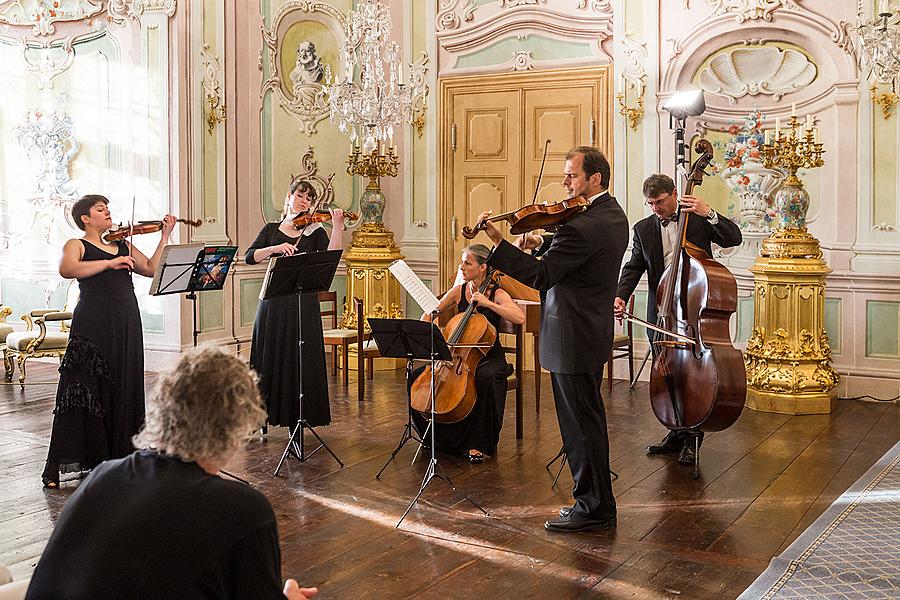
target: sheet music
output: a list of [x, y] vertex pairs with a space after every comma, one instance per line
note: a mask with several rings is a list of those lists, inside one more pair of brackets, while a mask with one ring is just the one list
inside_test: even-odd
[[432, 292], [403, 260], [398, 260], [390, 265], [389, 270], [404, 288], [423, 310], [424, 312], [429, 314], [438, 308], [439, 302], [437, 298]]

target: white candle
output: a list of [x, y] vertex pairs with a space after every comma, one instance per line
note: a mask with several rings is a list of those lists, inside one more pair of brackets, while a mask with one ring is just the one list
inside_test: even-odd
[[812, 115], [807, 113], [806, 118], [806, 128], [809, 129], [812, 127]]
[[394, 147], [393, 136], [393, 130], [391, 127], [391, 130], [389, 132], [389, 144], [392, 149]]
[[775, 122], [775, 136], [776, 140], [779, 138], [780, 122], [779, 118], [776, 117]]
[[770, 145], [770, 130], [766, 130], [765, 133], [764, 137], [764, 141], [765, 145]]
[[796, 116], [796, 102], [793, 102], [791, 106], [791, 115], [789, 116], [793, 117]]
[[398, 76], [399, 82], [398, 80], [399, 85], [403, 85], [403, 67], [401, 63], [399, 66], [399, 78]]
[[820, 142], [819, 137], [819, 132], [818, 127], [814, 127], [813, 129], [814, 139], [814, 143], [818, 143]]
[[888, 0], [880, 0], [879, 5], [879, 15], [886, 14], [890, 14], [891, 12], [890, 5]]

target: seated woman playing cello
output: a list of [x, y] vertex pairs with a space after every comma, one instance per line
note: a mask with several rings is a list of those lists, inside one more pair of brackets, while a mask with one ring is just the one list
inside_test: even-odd
[[[502, 424], [506, 397], [506, 380], [512, 368], [507, 362], [498, 337], [496, 341], [477, 365], [475, 372], [476, 400], [472, 411], [460, 421], [453, 423], [436, 422], [435, 437], [436, 449], [446, 453], [467, 455], [471, 463], [482, 463], [485, 456], [495, 452]], [[476, 305], [476, 311], [484, 315], [494, 328], [498, 327], [502, 318], [519, 325], [525, 322], [524, 312], [513, 301], [509, 294], [491, 281], [483, 294], [479, 292], [487, 274], [487, 259], [491, 251], [484, 245], [476, 244], [463, 249], [460, 270], [464, 284], [452, 288], [442, 297], [438, 310], [443, 313], [455, 306], [461, 312], [465, 311], [472, 302]], [[413, 410], [413, 422], [420, 435], [424, 435], [429, 421]], [[423, 367], [412, 372], [409, 385], [423, 372]], [[422, 320], [430, 321], [430, 314], [424, 314]]]

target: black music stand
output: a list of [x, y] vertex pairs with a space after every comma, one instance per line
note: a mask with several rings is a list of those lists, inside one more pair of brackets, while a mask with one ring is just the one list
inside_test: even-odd
[[[304, 253], [274, 258], [270, 260], [260, 294], [260, 300], [290, 295], [298, 295], [298, 336], [299, 340], [298, 355], [302, 361], [303, 344], [302, 331], [302, 294], [312, 294], [330, 289], [342, 252], [340, 249], [320, 252]], [[302, 363], [298, 365], [299, 409], [299, 418], [290, 436], [283, 453], [274, 473], [276, 477], [288, 455], [292, 455], [303, 463], [319, 450], [323, 448], [343, 467], [341, 461], [303, 417], [303, 372]], [[305, 453], [304, 429], [309, 429], [320, 444], [310, 454]], [[295, 440], [299, 432], [300, 439], [299, 446]]]
[[193, 325], [193, 346], [197, 347], [199, 331], [197, 325], [197, 291], [222, 290], [237, 250], [237, 246], [205, 246], [200, 244], [167, 245], [163, 251], [150, 288], [150, 295], [155, 296], [177, 293], [186, 293], [186, 298], [192, 302]]
[[[431, 457], [419, 490], [396, 525], [397, 529], [434, 477], [443, 479], [455, 493], [457, 490], [448, 476], [440, 472], [436, 456], [435, 431], [435, 393], [434, 374], [437, 361], [448, 361], [452, 359], [449, 348], [439, 328], [433, 323], [437, 317], [437, 310], [432, 315], [432, 322], [408, 319], [379, 319], [369, 318], [368, 321], [382, 357], [407, 358], [409, 370], [413, 359], [429, 359], [431, 366], [431, 420], [428, 427], [431, 433], [430, 447]], [[383, 471], [409, 439], [414, 439], [423, 445], [423, 440], [416, 438], [412, 431], [411, 412], [412, 408], [408, 404], [408, 420], [398, 446], [376, 477], [380, 477]], [[486, 511], [469, 497], [464, 498], [486, 515]]]

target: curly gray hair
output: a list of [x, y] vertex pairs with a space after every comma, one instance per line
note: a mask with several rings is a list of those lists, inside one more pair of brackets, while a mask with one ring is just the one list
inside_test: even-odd
[[137, 448], [150, 448], [191, 461], [228, 458], [253, 431], [263, 425], [266, 419], [266, 413], [259, 394], [255, 373], [235, 356], [215, 347], [205, 346], [184, 353], [174, 368], [162, 374], [147, 402], [145, 427], [132, 439]]

